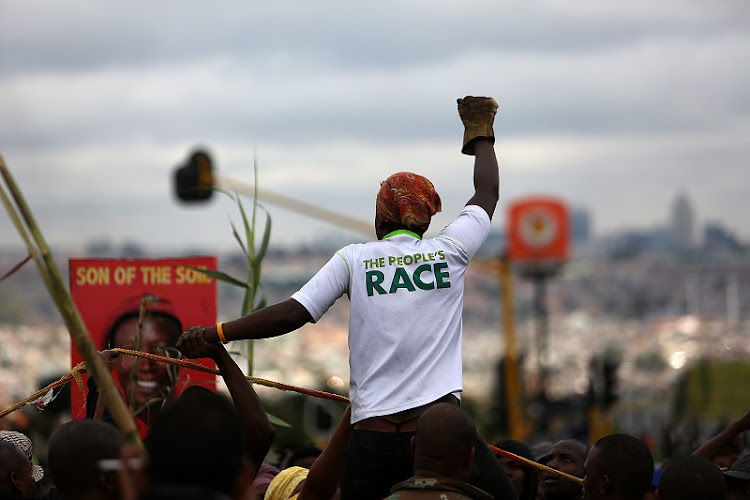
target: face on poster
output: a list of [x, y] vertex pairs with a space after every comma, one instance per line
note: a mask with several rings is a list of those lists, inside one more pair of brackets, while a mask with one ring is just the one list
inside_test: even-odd
[[[71, 259], [69, 263], [71, 296], [95, 344], [100, 351], [117, 347], [135, 349], [140, 304], [145, 303], [146, 314], [142, 327], [142, 336], [139, 350], [169, 357], [180, 356], [175, 346], [178, 335], [189, 325], [212, 325], [216, 323], [217, 292], [215, 280], [193, 268], [217, 270], [216, 257], [191, 257], [155, 259]], [[139, 359], [135, 373], [135, 403], [141, 403], [158, 393], [167, 384], [172, 383], [178, 394], [189, 385], [202, 385], [215, 391], [215, 375], [192, 370], [168, 368], [165, 364]], [[121, 354], [113, 364], [113, 378], [123, 389], [132, 370], [135, 358]], [[78, 390], [72, 390], [71, 397], [73, 419], [85, 416], [84, 399]], [[71, 367], [84, 360], [73, 344], [71, 350]], [[195, 360], [211, 368], [215, 367], [210, 359]]]

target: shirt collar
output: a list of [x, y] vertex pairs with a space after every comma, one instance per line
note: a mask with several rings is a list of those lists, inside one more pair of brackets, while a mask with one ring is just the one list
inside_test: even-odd
[[386, 234], [383, 238], [383, 240], [396, 236], [401, 235], [408, 235], [421, 240], [421, 237], [416, 233], [412, 231], [405, 229], [399, 229]]

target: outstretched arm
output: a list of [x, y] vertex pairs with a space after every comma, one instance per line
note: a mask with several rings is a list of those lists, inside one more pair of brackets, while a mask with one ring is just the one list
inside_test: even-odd
[[[257, 339], [275, 337], [294, 331], [313, 319], [308, 311], [298, 302], [291, 298], [284, 301], [264, 308], [234, 320], [223, 323], [223, 331], [226, 341], [245, 339]], [[187, 328], [178, 341], [178, 349], [187, 339], [199, 337], [208, 342], [215, 343], [220, 341], [216, 326], [207, 327], [199, 326], [192, 326]]]
[[493, 127], [494, 119], [498, 106], [494, 99], [487, 97], [476, 97], [468, 96], [462, 99], [458, 99], [458, 111], [464, 127], [462, 154], [475, 156], [474, 173], [474, 181], [475, 193], [466, 205], [477, 205], [483, 208], [492, 219], [499, 196], [499, 178], [498, 165], [493, 146], [495, 141]]

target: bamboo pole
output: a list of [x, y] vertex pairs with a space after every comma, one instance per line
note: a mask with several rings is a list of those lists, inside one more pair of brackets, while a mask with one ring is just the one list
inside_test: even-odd
[[[87, 371], [94, 379], [111, 412], [116, 424], [128, 443], [142, 447], [135, 422], [102, 358], [99, 354], [75, 305], [63, 281], [46, 242], [21, 193], [3, 159], [0, 154], [0, 172], [27, 227], [16, 226], [33, 256], [43, 281], [62, 316], [65, 324], [74, 343], [86, 362]], [[20, 222], [15, 209], [6, 202], [7, 195], [3, 195], [3, 201], [14, 222]], [[36, 248], [29, 241], [29, 234], [33, 238]]]
[[488, 448], [497, 455], [502, 455], [523, 464], [534, 468], [541, 472], [548, 473], [580, 484], [584, 483], [582, 479], [534, 461], [488, 444]]

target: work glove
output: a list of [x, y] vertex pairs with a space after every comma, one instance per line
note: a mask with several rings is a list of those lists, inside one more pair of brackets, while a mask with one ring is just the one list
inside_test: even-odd
[[494, 119], [498, 106], [497, 102], [491, 97], [476, 97], [469, 96], [457, 100], [459, 114], [465, 128], [463, 142], [462, 153], [468, 155], [474, 155], [474, 140], [481, 138], [488, 139], [494, 144], [495, 139], [494, 135], [493, 126]]

